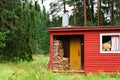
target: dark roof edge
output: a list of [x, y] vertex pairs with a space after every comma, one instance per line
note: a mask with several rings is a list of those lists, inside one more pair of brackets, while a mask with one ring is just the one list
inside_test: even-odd
[[91, 27], [85, 26], [87, 27], [81, 27], [77, 26], [79, 27], [52, 27], [47, 29], [48, 32], [52, 32], [55, 31], [53, 32], [64, 31], [88, 31], [101, 30], [120, 30], [120, 26], [103, 26]]

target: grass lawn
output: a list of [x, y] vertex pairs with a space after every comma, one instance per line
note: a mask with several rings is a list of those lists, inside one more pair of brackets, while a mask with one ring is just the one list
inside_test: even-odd
[[13, 62], [5, 63], [0, 63], [0, 80], [120, 80], [120, 73], [109, 75], [104, 74], [106, 73], [100, 73], [100, 75], [98, 75], [90, 73], [86, 75], [80, 74], [65, 74], [53, 73], [50, 71], [46, 69], [46, 65], [49, 60], [49, 57], [48, 56], [38, 55], [34, 55], [34, 60], [30, 62], [26, 62], [12, 63]]

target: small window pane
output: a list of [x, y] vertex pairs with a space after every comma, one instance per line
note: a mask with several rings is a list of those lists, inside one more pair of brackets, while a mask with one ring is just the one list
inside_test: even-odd
[[101, 44], [100, 42], [101, 46], [101, 48], [100, 46], [101, 50], [100, 48], [101, 52], [105, 53], [103, 52], [107, 53], [105, 52], [115, 53], [119, 53], [120, 51], [120, 34], [102, 34], [101, 37]]
[[102, 50], [105, 51], [111, 51], [111, 36], [102, 36]]
[[111, 47], [111, 51], [119, 51], [120, 50], [119, 47], [120, 47], [119, 42], [120, 44], [120, 39], [119, 35], [113, 35], [115, 36], [111, 36], [111, 41], [112, 43]]

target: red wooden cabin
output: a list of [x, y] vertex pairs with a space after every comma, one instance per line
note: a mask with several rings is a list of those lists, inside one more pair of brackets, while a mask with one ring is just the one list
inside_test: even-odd
[[[116, 26], [112, 27], [74, 27], [58, 27], [48, 28], [47, 30], [50, 34], [50, 69], [54, 72], [59, 72], [63, 71], [68, 72], [82, 72], [86, 73], [93, 72], [97, 72], [101, 71], [106, 72], [119, 72], [120, 70], [120, 26]], [[59, 54], [63, 55], [59, 58], [56, 56], [53, 55], [59, 55]], [[64, 64], [65, 61], [64, 61], [66, 58], [67, 60], [65, 64], [61, 66], [60, 64]], [[58, 62], [57, 60], [56, 58], [58, 58]], [[61, 53], [58, 52], [62, 51], [61, 52]], [[67, 67], [64, 66], [68, 65], [67, 66]], [[63, 68], [65, 69], [60, 69]], [[59, 44], [59, 48], [58, 46]], [[63, 50], [60, 50], [61, 49]]]

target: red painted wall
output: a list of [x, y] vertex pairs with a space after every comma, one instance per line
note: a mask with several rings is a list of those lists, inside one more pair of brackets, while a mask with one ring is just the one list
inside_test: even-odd
[[[84, 61], [84, 69], [85, 73], [92, 72], [96, 72], [100, 71], [109, 72], [120, 71], [120, 53], [100, 53], [100, 33], [98, 32], [87, 32], [86, 34], [85, 32], [84, 39], [85, 40], [84, 47], [84, 58], [85, 56]], [[110, 32], [106, 32], [104, 33], [108, 33]], [[102, 31], [101, 33], [103, 33]]]

